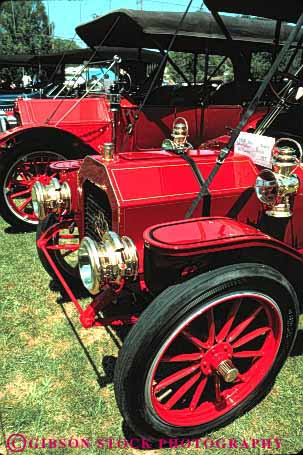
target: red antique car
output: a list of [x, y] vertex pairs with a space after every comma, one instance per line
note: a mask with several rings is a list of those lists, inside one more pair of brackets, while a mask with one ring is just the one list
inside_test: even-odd
[[[65, 182], [61, 184], [55, 180], [49, 188], [36, 188], [34, 196], [38, 211], [47, 216], [38, 227], [38, 247], [40, 256], [51, 274], [57, 277], [78, 310], [82, 327], [133, 324], [119, 354], [114, 379], [117, 403], [125, 420], [135, 433], [150, 440], [169, 437], [180, 438], [197, 436], [226, 424], [251, 408], [270, 390], [293, 345], [302, 304], [303, 236], [301, 221], [303, 207], [302, 170], [302, 150], [299, 143], [287, 138], [277, 140], [250, 133], [240, 134], [281, 62], [297, 38], [303, 23], [303, 9], [296, 0], [288, 1], [287, 20], [296, 22], [286, 42], [232, 134], [208, 148], [193, 148], [189, 141], [188, 124], [183, 116], [174, 120], [171, 138], [164, 141], [162, 148], [145, 151], [127, 150], [115, 155], [111, 147], [106, 148], [106, 156], [86, 156], [76, 176], [77, 163], [66, 163]], [[280, 19], [285, 11], [272, 2], [235, 2], [228, 0], [207, 0], [207, 4], [218, 22], [223, 21], [215, 9]], [[93, 296], [92, 302], [84, 309], [74, 294], [80, 280], [72, 268], [65, 268], [61, 251], [75, 252], [79, 245], [74, 243], [74, 225], [78, 225], [80, 240], [79, 267], [82, 284]], [[288, 73], [289, 81], [280, 97], [298, 99], [301, 95], [301, 79]], [[71, 244], [60, 244], [57, 237], [64, 232], [62, 238]], [[36, 197], [41, 189], [42, 197]]]
[[[31, 188], [37, 180], [44, 184], [48, 183], [52, 175], [48, 168], [49, 162], [61, 159], [78, 159], [101, 152], [104, 142], [117, 142], [117, 154], [124, 150], [141, 151], [158, 148], [168, 132], [175, 117], [185, 115], [191, 126], [189, 139], [195, 147], [201, 142], [225, 133], [227, 127], [232, 128], [236, 126], [243, 111], [243, 104], [250, 100], [258, 85], [258, 81], [250, 81], [250, 63], [254, 53], [271, 49], [274, 32], [273, 26], [259, 21], [240, 21], [231, 17], [226, 18], [235, 40], [234, 43], [226, 42], [222, 33], [209, 13], [190, 13], [186, 18], [169, 50], [189, 52], [193, 55], [193, 69], [190, 74], [184, 74], [169, 56], [168, 61], [186, 85], [162, 85], [165, 63], [158, 67], [159, 55], [149, 51], [130, 53], [129, 48], [140, 43], [141, 47], [160, 48], [163, 53], [175, 31], [182, 13], [160, 13], [120, 10], [102, 17], [97, 23], [97, 33], [90, 25], [77, 28], [80, 37], [91, 47], [97, 47], [101, 60], [105, 50], [100, 51], [100, 43], [114, 47], [116, 41], [125, 48], [122, 55], [121, 68], [133, 78], [130, 93], [125, 94], [112, 104], [109, 95], [90, 96], [79, 100], [68, 99], [38, 100], [17, 100], [16, 114], [22, 124], [17, 128], [0, 135], [0, 211], [5, 220], [11, 224], [22, 228], [31, 227], [37, 223], [37, 218], [33, 211], [31, 200]], [[229, 60], [232, 80], [223, 84], [213, 79]], [[126, 33], [119, 34], [119, 28], [109, 29], [115, 20], [120, 21]], [[288, 35], [289, 26], [282, 29], [282, 41]], [[217, 66], [213, 66], [213, 55], [217, 55]], [[126, 35], [131, 28], [131, 37]]]
[[[132, 76], [133, 86], [132, 91], [135, 95], [146, 79], [155, 69], [160, 60], [159, 52], [143, 51], [133, 48], [126, 49], [101, 47], [97, 52], [90, 51], [89, 59], [87, 49], [61, 56], [57, 54], [38, 58], [39, 62], [53, 64], [58, 60], [58, 67], [66, 64], [70, 64], [84, 58], [86, 61], [81, 70], [76, 73], [74, 79], [64, 84], [53, 86], [50, 94], [46, 93], [41, 99], [17, 98], [14, 109], [14, 115], [18, 120], [18, 126], [0, 134], [0, 212], [4, 219], [11, 224], [25, 229], [37, 225], [37, 219], [32, 209], [31, 198], [31, 188], [37, 180], [46, 183], [50, 180], [51, 174], [48, 168], [49, 162], [61, 159], [82, 158], [88, 154], [93, 154], [101, 152], [99, 148], [104, 142], [112, 139], [111, 130], [111, 111], [106, 97], [98, 84], [94, 87], [83, 84], [80, 88], [76, 80], [83, 79], [80, 73], [87, 73], [91, 67], [106, 71], [106, 67], [111, 63], [114, 55], [119, 52], [123, 59], [120, 69], [129, 72]], [[125, 99], [120, 104], [125, 108], [131, 104]], [[127, 92], [129, 87], [125, 86]]]

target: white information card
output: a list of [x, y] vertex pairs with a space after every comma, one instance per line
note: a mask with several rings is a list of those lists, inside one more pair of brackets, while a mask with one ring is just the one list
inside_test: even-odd
[[241, 132], [235, 143], [234, 149], [234, 153], [237, 154], [249, 156], [252, 159], [254, 163], [268, 168], [272, 168], [272, 152], [276, 139], [271, 137], [253, 134], [254, 133]]

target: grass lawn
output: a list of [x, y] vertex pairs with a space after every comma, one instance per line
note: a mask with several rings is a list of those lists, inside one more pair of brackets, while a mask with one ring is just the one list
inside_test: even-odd
[[[76, 312], [70, 302], [62, 303], [62, 297], [42, 267], [36, 254], [35, 237], [33, 233], [12, 233], [6, 223], [0, 220], [0, 306], [1, 316], [0, 349], [2, 361], [0, 382], [1, 412], [0, 455], [6, 455], [5, 440], [11, 433], [21, 433], [30, 438], [88, 438], [91, 442], [90, 449], [57, 448], [51, 449], [25, 449], [25, 454], [39, 454], [48, 453], [56, 455], [82, 453], [93, 455], [102, 453], [128, 453], [137, 454], [146, 452], [138, 449], [108, 448], [96, 449], [97, 438], [125, 439], [124, 425], [115, 402], [112, 379], [114, 366], [118, 353], [117, 341], [111, 336], [110, 331], [103, 328], [85, 329], [81, 328]], [[181, 454], [211, 454], [287, 454], [299, 452], [303, 446], [302, 432], [303, 426], [303, 376], [302, 329], [299, 333], [300, 341], [278, 377], [275, 386], [270, 393], [257, 407], [228, 426], [209, 435], [211, 439], [230, 438], [245, 439], [249, 441], [253, 438], [282, 438], [281, 449], [242, 448], [203, 449], [189, 448], [166, 449], [145, 451], [151, 455], [158, 453]]]

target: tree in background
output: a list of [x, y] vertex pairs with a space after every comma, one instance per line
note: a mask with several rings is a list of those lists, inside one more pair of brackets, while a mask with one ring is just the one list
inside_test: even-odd
[[0, 50], [1, 54], [38, 54], [50, 52], [52, 47], [52, 32], [53, 24], [49, 23], [48, 17], [42, 0], [21, 0], [12, 2], [6, 2], [1, 6], [0, 23]]
[[[32, 54], [36, 55], [54, 52], [59, 52], [79, 47], [73, 41], [59, 38], [53, 38], [54, 24], [50, 22], [44, 5], [42, 0], [15, 0], [12, 2], [5, 2], [0, 5], [0, 54], [5, 55], [28, 54]], [[22, 76], [22, 68], [5, 68], [0, 70], [0, 78], [10, 79], [20, 83]], [[32, 71], [30, 69], [26, 71], [32, 75]]]
[[[194, 58], [193, 54], [178, 52], [170, 52], [170, 56], [173, 60], [188, 78], [190, 82], [193, 82], [194, 66]], [[225, 80], [233, 80], [233, 68], [230, 59], [227, 59], [226, 61], [215, 74], [215, 78]], [[205, 59], [205, 55], [199, 54], [197, 62], [197, 83], [203, 83], [204, 79]], [[182, 76], [169, 64], [166, 73], [166, 77], [172, 81], [176, 84], [180, 84], [184, 82]], [[224, 57], [217, 55], [210, 55], [209, 60], [208, 75], [210, 75], [220, 63]]]
[[[272, 63], [272, 52], [254, 51], [251, 56], [250, 69], [251, 73], [250, 75], [252, 80], [261, 81], [267, 73]], [[171, 52], [170, 56], [187, 77], [190, 82], [193, 82], [194, 66], [194, 58], [192, 54], [177, 52]], [[234, 75], [231, 61], [229, 57], [216, 73], [214, 79], [221, 80], [225, 82], [233, 80]], [[184, 81], [182, 77], [171, 65], [167, 65], [167, 68], [165, 72], [165, 79], [175, 84], [182, 84]], [[197, 65], [197, 82], [202, 84], [204, 79], [205, 57], [204, 55], [199, 55]], [[210, 75], [223, 59], [222, 56], [211, 55], [209, 58], [209, 62], [208, 75]], [[303, 63], [303, 52], [301, 49], [296, 56], [291, 66], [290, 71], [293, 72]], [[279, 67], [279, 71], [285, 71], [287, 63], [294, 50], [292, 48], [284, 58]], [[281, 78], [280, 74], [277, 79]]]
[[75, 49], [79, 49], [80, 47], [76, 42], [70, 39], [66, 39], [60, 38], [56, 37], [58, 38], [53, 38], [52, 43], [52, 52], [62, 52]]

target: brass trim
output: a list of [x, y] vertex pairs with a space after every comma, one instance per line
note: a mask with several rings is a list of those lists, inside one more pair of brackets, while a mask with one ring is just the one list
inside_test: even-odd
[[233, 382], [237, 379], [239, 372], [238, 370], [233, 364], [230, 360], [224, 360], [218, 365], [217, 369], [217, 373], [219, 373], [227, 383]]
[[34, 184], [32, 190], [32, 199], [33, 209], [37, 217], [42, 221], [48, 214], [53, 213], [60, 214], [64, 211], [71, 212], [71, 190], [69, 185], [66, 181], [61, 184], [57, 178], [52, 178], [49, 185], [42, 185], [39, 181]]
[[139, 267], [139, 262], [137, 250], [133, 242], [129, 237], [124, 236], [120, 237], [116, 232], [108, 231], [103, 234], [100, 244], [88, 237], [84, 237], [81, 242], [78, 254], [80, 276], [84, 286], [92, 294], [98, 294], [106, 284], [114, 286], [120, 285], [122, 279], [129, 279], [134, 280], [137, 278]]

